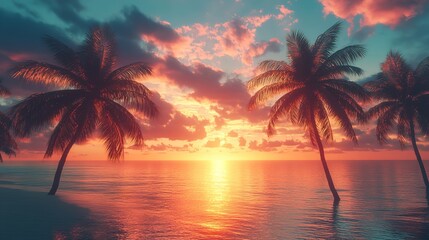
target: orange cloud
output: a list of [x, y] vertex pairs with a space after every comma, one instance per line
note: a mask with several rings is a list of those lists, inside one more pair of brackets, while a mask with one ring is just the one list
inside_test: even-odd
[[325, 14], [332, 14], [336, 16], [347, 20], [352, 25], [349, 29], [349, 35], [353, 29], [353, 22], [356, 16], [362, 16], [359, 23], [361, 28], [373, 26], [379, 24], [388, 25], [386, 26], [394, 27], [402, 22], [415, 16], [427, 1], [428, 0], [411, 0], [407, 1], [399, 0], [357, 0], [353, 1], [345, 0], [319, 0], [322, 5], [323, 5]]

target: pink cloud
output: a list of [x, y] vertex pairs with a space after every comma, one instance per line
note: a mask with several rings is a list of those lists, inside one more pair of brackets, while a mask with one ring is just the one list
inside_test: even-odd
[[[263, 55], [270, 51], [279, 51], [280, 42], [273, 39], [268, 41], [264, 40], [260, 41], [256, 41], [256, 32], [259, 27], [271, 19], [276, 19], [278, 15], [268, 14], [259, 15], [236, 18], [226, 22], [212, 25], [196, 23], [191, 26], [183, 26], [176, 29], [184, 38], [189, 40], [184, 44], [188, 44], [188, 48], [184, 51], [183, 48], [172, 48], [173, 55], [184, 59], [189, 62], [204, 60], [213, 60], [213, 59], [227, 56], [235, 59], [239, 59], [245, 66], [251, 66], [255, 57]], [[284, 19], [286, 15], [290, 18], [290, 22], [286, 22], [282, 21], [282, 24], [288, 24], [288, 27], [296, 22], [290, 16], [290, 12], [282, 5], [278, 7]]]
[[386, 25], [392, 27], [396, 26], [402, 22], [415, 16], [427, 1], [428, 0], [412, 0], [408, 1], [398, 0], [358, 0], [354, 1], [342, 0], [319, 0], [322, 5], [323, 5], [325, 14], [332, 14], [336, 16], [347, 20], [352, 25], [349, 29], [349, 35], [353, 29], [353, 21], [357, 16], [361, 16], [360, 23], [360, 27], [368, 27], [380, 24]]
[[237, 78], [227, 79], [223, 71], [201, 63], [197, 63], [190, 65], [186, 65], [171, 56], [167, 56], [164, 60], [157, 63], [154, 67], [154, 74], [157, 76], [162, 76], [167, 78], [171, 84], [174, 84], [180, 87], [187, 87], [193, 91], [187, 95], [198, 101], [203, 101], [207, 100], [211, 102], [211, 109], [215, 111], [219, 117], [215, 117], [216, 128], [219, 129], [225, 124], [225, 119], [247, 119], [252, 122], [258, 122], [266, 119], [268, 115], [268, 108], [264, 108], [256, 111], [248, 112], [247, 105], [250, 96], [242, 80]]
[[[172, 140], [180, 140], [193, 141], [205, 138], [207, 134], [206, 135], [205, 127], [209, 124], [208, 120], [201, 120], [196, 116], [187, 116], [175, 109], [173, 105], [165, 101], [159, 94], [155, 93], [153, 96], [153, 100], [161, 111], [159, 117], [150, 121], [148, 125], [143, 127], [143, 133], [146, 139], [150, 140], [155, 139], [164, 138]], [[146, 122], [143, 119], [142, 122]]]
[[242, 52], [242, 48], [250, 46], [254, 42], [255, 34], [255, 29], [248, 29], [245, 23], [242, 19], [235, 19], [231, 21], [222, 24], [224, 31], [216, 36], [217, 41], [219, 42], [215, 45], [215, 49], [218, 56], [227, 55], [233, 57], [238, 56]]
[[267, 42], [262, 42], [254, 44], [251, 44], [248, 50], [243, 54], [242, 61], [247, 65], [252, 65], [254, 57], [258, 57], [264, 55], [269, 52], [279, 52], [281, 44], [280, 40], [276, 38], [272, 38]]
[[276, 19], [280, 20], [284, 19], [284, 18], [292, 13], [293, 13], [293, 11], [287, 8], [283, 5], [279, 5], [278, 7], [277, 5], [277, 9], [281, 12], [276, 16]]
[[268, 15], [256, 16], [251, 16], [246, 18], [246, 22], [250, 23], [251, 24], [256, 27], [259, 27], [267, 21], [271, 19], [273, 16], [269, 14]]

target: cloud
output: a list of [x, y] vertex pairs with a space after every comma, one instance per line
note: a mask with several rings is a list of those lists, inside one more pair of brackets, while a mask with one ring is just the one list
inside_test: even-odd
[[[268, 14], [243, 17], [238, 17], [226, 22], [211, 25], [199, 23], [196, 23], [190, 26], [183, 26], [176, 29], [176, 31], [186, 38], [189, 42], [189, 49], [185, 50], [177, 50], [173, 55], [179, 58], [184, 58], [189, 61], [211, 60], [215, 58], [229, 57], [241, 60], [242, 64], [247, 66], [251, 66], [255, 57], [262, 56], [269, 52], [279, 52], [281, 47], [280, 41], [277, 39], [264, 40], [256, 41], [256, 32], [258, 28], [271, 19], [277, 19], [275, 15]], [[285, 6], [278, 8], [289, 16], [291, 12], [287, 12]], [[283, 19], [286, 15], [280, 13]], [[292, 19], [290, 24], [293, 24]]]
[[195, 152], [196, 150], [193, 144], [186, 144], [178, 146], [176, 146], [171, 144], [167, 144], [160, 142], [162, 143], [148, 144], [144, 144], [144, 146], [142, 147], [132, 146], [127, 149], [130, 149], [146, 151], [149, 150], [159, 152], [167, 152], [176, 151], [191, 152]]
[[278, 7], [277, 5], [277, 9], [281, 12], [276, 16], [276, 19], [281, 20], [285, 18], [287, 16], [293, 13], [293, 11], [287, 8], [283, 5], [279, 5]]
[[254, 58], [262, 56], [269, 52], [280, 52], [282, 44], [281, 44], [280, 40], [276, 38], [273, 38], [268, 41], [261, 42], [253, 44], [250, 45], [248, 51], [244, 52], [243, 55], [242, 59], [243, 63], [244, 63], [249, 66], [253, 64], [253, 60]]
[[272, 19], [272, 15], [268, 14], [269, 15], [253, 16], [246, 17], [246, 22], [247, 22], [252, 25], [256, 27], [259, 27], [266, 22], [271, 19]]
[[359, 29], [366, 27], [371, 27], [380, 24], [392, 27], [396, 27], [401, 23], [414, 17], [420, 13], [422, 8], [427, 2], [427, 0], [412, 0], [408, 1], [398, 0], [358, 0], [354, 1], [342, 0], [318, 0], [323, 6], [323, 10], [325, 14], [332, 14], [336, 16], [347, 20], [351, 25], [349, 29], [349, 35], [353, 33], [355, 19], [359, 19]]
[[79, 0], [68, 0], [64, 1], [48, 0], [38, 0], [41, 4], [41, 5], [46, 7], [65, 23], [69, 24], [69, 29], [74, 33], [80, 33], [85, 30], [96, 24], [96, 21], [92, 20], [83, 19], [79, 13], [84, 10], [84, 7]]
[[426, 30], [429, 29], [429, 4], [426, 4], [424, 8], [421, 10], [422, 14], [420, 14], [411, 19], [400, 24], [396, 29], [398, 33], [396, 37], [393, 40], [392, 45], [397, 46], [407, 51], [407, 57], [412, 65], [417, 65], [421, 60], [429, 55], [428, 47], [429, 37], [429, 31]]
[[220, 147], [220, 142], [221, 142], [220, 138], [216, 138], [212, 140], [208, 140], [204, 146], [205, 147], [209, 148], [213, 148]]
[[259, 142], [255, 140], [249, 142], [249, 144], [248, 148], [252, 150], [258, 151], [269, 152], [283, 150], [279, 148], [289, 147], [288, 148], [296, 147], [302, 144], [301, 143], [301, 142], [295, 140], [275, 141], [271, 141], [264, 139], [260, 142]]
[[[146, 139], [151, 140], [163, 138], [171, 140], [178, 140], [193, 141], [205, 138], [206, 136], [205, 126], [209, 124], [209, 120], [201, 120], [196, 116], [187, 116], [176, 109], [174, 107], [171, 103], [166, 102], [159, 94], [155, 93], [152, 98], [155, 103], [160, 110], [160, 114], [158, 118], [150, 120], [150, 122], [144, 127], [143, 132]], [[148, 122], [142, 117], [140, 117], [141, 122]]]
[[234, 138], [238, 137], [238, 133], [236, 131], [232, 130], [229, 132], [228, 133], [228, 137], [233, 137]]
[[[250, 98], [250, 94], [248, 93], [243, 81], [237, 78], [233, 78], [224, 80], [225, 73], [222, 71], [201, 63], [197, 63], [192, 65], [185, 65], [177, 59], [171, 56], [167, 56], [163, 61], [159, 62], [155, 67], [155, 74], [167, 77], [171, 83], [175, 84], [180, 87], [190, 88], [192, 91], [188, 96], [200, 101], [210, 101], [212, 105], [211, 109], [218, 113], [218, 115], [225, 119], [247, 119], [252, 122], [258, 122], [266, 118], [269, 110], [266, 108], [249, 112], [247, 108], [247, 104]], [[218, 130], [225, 122], [219, 119], [216, 123]]]
[[248, 142], [242, 137], [241, 136], [238, 140], [240, 148], [241, 147], [245, 147], [246, 146], [246, 142]]
[[[251, 18], [243, 19], [237, 18], [223, 24], [219, 27], [218, 34], [215, 38], [217, 39], [217, 43], [214, 46], [215, 54], [218, 56], [240, 57], [243, 63], [249, 66], [253, 64], [253, 59], [256, 57], [261, 56], [269, 52], [279, 52], [281, 45], [279, 39], [272, 39], [268, 41], [264, 41], [256, 42], [255, 39], [256, 27], [261, 25], [261, 20], [256, 21], [255, 18]], [[263, 20], [268, 18], [262, 18]]]
[[33, 59], [37, 59], [43, 61], [53, 61], [49, 50], [45, 45], [42, 39], [45, 35], [55, 36], [62, 41], [71, 46], [75, 46], [74, 42], [64, 35], [63, 31], [56, 26], [36, 21], [31, 18], [25, 17], [17, 13], [11, 13], [0, 8], [0, 32], [8, 33], [2, 35], [0, 38], [0, 77], [4, 79], [3, 84], [10, 89], [14, 97], [18, 97], [27, 96], [31, 93], [45, 91], [51, 89], [50, 87], [40, 84], [29, 83], [19, 79], [10, 79], [7, 75], [8, 70], [18, 62]]

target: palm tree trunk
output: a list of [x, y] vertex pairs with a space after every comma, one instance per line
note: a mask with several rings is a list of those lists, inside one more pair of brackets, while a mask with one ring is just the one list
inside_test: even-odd
[[410, 121], [410, 133], [412, 145], [417, 159], [420, 167], [421, 172], [426, 189], [426, 194], [428, 198], [429, 196], [429, 183], [425, 168], [419, 151], [418, 147], [416, 143], [415, 131], [414, 127], [414, 123], [412, 119]]
[[315, 132], [315, 135], [318, 148], [323, 167], [328, 183], [329, 187], [334, 198], [334, 205], [338, 204], [340, 200], [340, 198], [334, 185], [328, 166], [325, 158], [324, 149], [320, 136], [318, 132], [316, 124], [314, 119], [313, 119], [312, 126]]
[[76, 137], [74, 137], [66, 147], [64, 150], [64, 151], [58, 164], [54, 179], [52, 186], [48, 194], [49, 195], [55, 195], [59, 186], [61, 176], [63, 168], [65, 164], [67, 156], [68, 156], [69, 152], [74, 144], [76, 140]]

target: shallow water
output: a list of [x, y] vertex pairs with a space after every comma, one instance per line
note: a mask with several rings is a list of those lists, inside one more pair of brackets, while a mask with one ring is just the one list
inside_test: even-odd
[[[90, 221], [78, 223], [69, 231], [55, 230], [52, 234], [53, 238], [88, 239], [316, 239], [429, 239], [429, 210], [417, 161], [329, 161], [331, 173], [342, 200], [337, 207], [333, 206], [332, 199], [321, 165], [320, 161], [155, 161], [112, 163], [108, 162], [70, 162], [66, 165], [58, 195], [62, 199], [90, 210]], [[56, 166], [55, 162], [9, 162], [0, 165], [0, 186], [48, 192]]]

